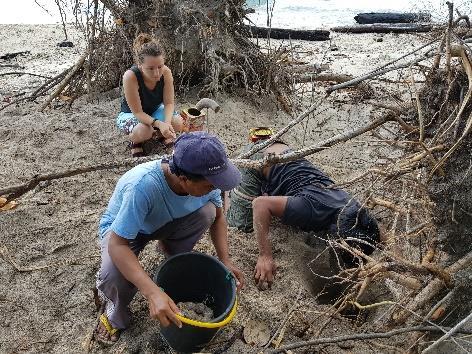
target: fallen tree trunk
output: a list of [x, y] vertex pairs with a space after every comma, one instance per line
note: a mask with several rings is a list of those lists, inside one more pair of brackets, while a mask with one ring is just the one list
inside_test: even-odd
[[360, 25], [331, 27], [331, 31], [337, 32], [348, 33], [395, 33], [428, 32], [432, 30], [433, 26], [429, 24], [364, 24]]
[[406, 23], [425, 22], [429, 22], [431, 19], [431, 14], [423, 12], [415, 13], [380, 13], [373, 12], [369, 13], [361, 13], [357, 14], [354, 18], [358, 24], [390, 23], [389, 24], [395, 23]]
[[324, 30], [297, 30], [289, 29], [271, 28], [252, 26], [246, 26], [248, 31], [253, 35], [253, 37], [265, 38], [269, 37], [273, 39], [291, 39], [313, 41], [322, 41], [329, 40], [330, 31]]

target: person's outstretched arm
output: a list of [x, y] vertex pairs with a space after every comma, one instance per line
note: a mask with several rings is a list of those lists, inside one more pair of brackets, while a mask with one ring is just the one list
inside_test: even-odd
[[164, 108], [164, 112], [165, 122], [170, 125], [172, 121], [172, 117], [174, 113], [175, 107], [174, 87], [173, 76], [171, 70], [166, 66], [163, 74], [164, 78], [163, 100]]
[[217, 207], [215, 220], [210, 229], [210, 235], [219, 259], [235, 276], [237, 281], [238, 289], [242, 288], [244, 285], [243, 273], [235, 266], [233, 264], [230, 258], [228, 248], [228, 243], [227, 224], [225, 216], [223, 212], [223, 208]]
[[274, 280], [276, 269], [276, 265], [273, 259], [271, 246], [269, 238], [269, 227], [272, 216], [280, 218], [283, 216], [287, 202], [287, 197], [283, 196], [261, 196], [254, 199], [252, 203], [253, 209], [253, 223], [258, 244], [259, 250], [259, 255], [255, 269], [254, 278], [257, 285], [260, 290], [265, 290], [266, 285], [270, 288]]

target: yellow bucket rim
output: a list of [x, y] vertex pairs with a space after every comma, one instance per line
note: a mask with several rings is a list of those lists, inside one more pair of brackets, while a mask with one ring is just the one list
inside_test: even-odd
[[204, 322], [190, 319], [178, 314], [176, 316], [181, 322], [190, 325], [197, 327], [208, 328], [219, 328], [224, 326], [230, 322], [231, 322], [234, 317], [236, 313], [238, 301], [237, 297], [236, 296], [235, 302], [230, 312], [226, 318], [219, 322], [213, 323], [215, 322]]

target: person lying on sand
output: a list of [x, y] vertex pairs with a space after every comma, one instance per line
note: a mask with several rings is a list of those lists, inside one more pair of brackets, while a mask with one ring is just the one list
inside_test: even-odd
[[137, 258], [140, 252], [149, 241], [158, 239], [160, 248], [166, 257], [180, 253], [191, 251], [197, 242], [208, 229], [218, 257], [236, 277], [238, 287], [243, 286], [243, 276], [240, 270], [231, 262], [228, 251], [227, 232], [227, 224], [222, 208], [221, 191], [227, 191], [237, 186], [241, 180], [240, 171], [228, 160], [223, 144], [214, 136], [204, 132], [182, 134], [176, 141], [173, 155], [167, 160], [163, 159], [140, 164], [123, 175], [119, 180], [106, 210], [102, 216], [99, 225], [99, 234], [102, 261], [97, 277], [97, 286], [99, 298], [103, 303], [104, 310], [96, 331], [97, 339], [102, 342], [117, 341], [120, 332], [130, 324], [129, 304], [139, 289], [148, 302], [150, 315], [164, 326], [172, 322], [181, 327], [180, 320], [174, 315], [180, 311], [173, 301], [151, 279], [143, 269]]
[[133, 157], [145, 156], [142, 146], [142, 143], [154, 137], [161, 138], [167, 147], [172, 145], [176, 137], [176, 132], [182, 131], [183, 125], [182, 119], [174, 110], [174, 89], [172, 72], [164, 63], [164, 54], [156, 40], [147, 34], [141, 34], [134, 40], [133, 49], [135, 64], [123, 74], [123, 87], [124, 95], [122, 99], [121, 110], [116, 120], [117, 127], [129, 136]]
[[[340, 237], [347, 239], [347, 243], [361, 250], [367, 255], [372, 253], [380, 235], [376, 220], [350, 195], [344, 190], [337, 188], [330, 188], [334, 183], [329, 177], [304, 158], [298, 160], [266, 167], [261, 170], [249, 169], [240, 169], [242, 176], [242, 183], [231, 192], [231, 200], [227, 215], [229, 226], [237, 227], [246, 232], [251, 232], [254, 227], [259, 249], [259, 254], [253, 278], [261, 291], [272, 285], [276, 271], [276, 264], [273, 258], [269, 236], [269, 227], [272, 216], [279, 218], [283, 224], [297, 227], [305, 231], [322, 231], [336, 238]], [[275, 142], [264, 150], [252, 157], [257, 159], [270, 154], [276, 154], [281, 155], [292, 151], [289, 146], [281, 142]], [[340, 255], [346, 265], [353, 265], [356, 259], [348, 253], [340, 251]], [[245, 148], [250, 149], [253, 144]]]

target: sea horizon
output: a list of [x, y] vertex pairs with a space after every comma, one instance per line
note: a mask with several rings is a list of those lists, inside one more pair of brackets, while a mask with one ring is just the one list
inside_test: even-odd
[[[246, 16], [254, 25], [266, 27], [268, 23], [267, 8], [273, 9], [270, 23], [272, 27], [302, 29], [328, 28], [334, 26], [355, 24], [354, 16], [361, 12], [415, 12], [426, 11], [431, 13], [434, 22], [439, 22], [447, 18], [447, 7], [444, 0], [397, 0], [393, 2], [382, 2], [374, 0], [300, 0], [296, 2], [289, 0], [270, 0], [267, 7], [267, 0], [246, 0], [247, 7], [254, 9], [255, 13]], [[0, 24], [62, 24], [61, 14], [54, 0], [16, 0], [14, 1], [5, 1], [0, 12]], [[75, 18], [69, 9], [64, 15], [67, 23], [73, 22]], [[460, 0], [457, 5], [460, 6]]]

